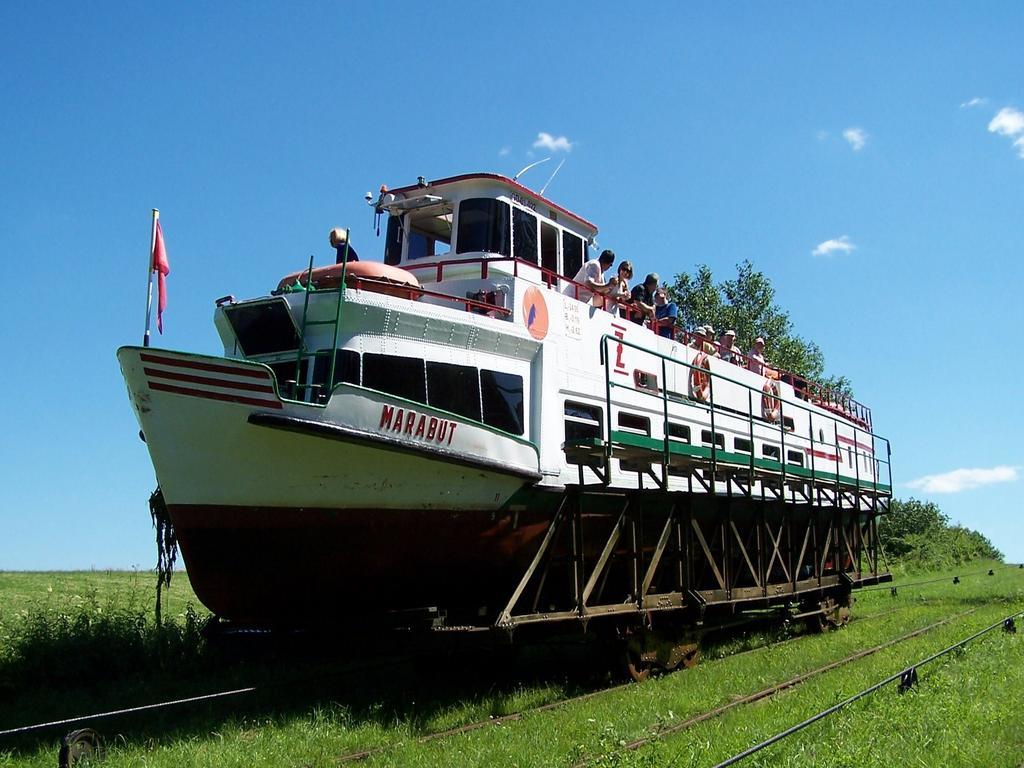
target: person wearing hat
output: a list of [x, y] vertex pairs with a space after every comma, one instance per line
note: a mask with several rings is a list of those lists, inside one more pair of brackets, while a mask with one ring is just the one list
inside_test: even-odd
[[614, 262], [616, 257], [613, 251], [605, 249], [596, 260], [589, 260], [583, 264], [573, 278], [573, 282], [566, 285], [562, 292], [569, 296], [573, 296], [583, 302], [593, 302], [595, 306], [603, 306], [603, 300], [600, 296], [608, 293], [615, 287], [605, 279], [604, 272], [610, 268]]
[[635, 323], [642, 324], [648, 319], [653, 320], [656, 315], [654, 294], [658, 287], [661, 278], [655, 273], [651, 273], [646, 276], [643, 284], [635, 286], [631, 293], [631, 301], [633, 309], [630, 319]]
[[763, 337], [757, 337], [754, 342], [752, 348], [748, 355], [748, 369], [753, 372], [759, 375], [763, 375], [764, 371], [765, 361], [763, 354], [765, 343]]
[[703, 352], [709, 356], [716, 356], [717, 352], [715, 344], [711, 342], [714, 332], [713, 326], [709, 325], [705, 326], [700, 326], [695, 332], [695, 338], [692, 344], [692, 348]]
[[719, 357], [727, 362], [737, 362], [736, 351], [733, 346], [736, 335], [735, 331], [730, 329], [724, 332], [719, 338]]

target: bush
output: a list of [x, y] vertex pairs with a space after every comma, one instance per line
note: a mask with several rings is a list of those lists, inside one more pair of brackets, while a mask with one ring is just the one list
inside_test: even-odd
[[893, 499], [889, 514], [879, 518], [878, 531], [879, 541], [887, 557], [911, 569], [935, 569], [961, 565], [977, 559], [1002, 560], [1003, 555], [987, 538], [978, 532], [959, 525], [950, 526], [948, 517], [933, 502], [923, 502], [912, 498], [905, 501]]

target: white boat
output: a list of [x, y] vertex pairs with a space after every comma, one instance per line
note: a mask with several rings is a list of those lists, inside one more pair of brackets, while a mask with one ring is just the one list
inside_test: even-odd
[[220, 301], [213, 317], [225, 349], [220, 358], [144, 347], [123, 347], [117, 353], [196, 594], [213, 612], [234, 622], [267, 624], [356, 623], [373, 614], [429, 608], [461, 624], [510, 627], [536, 622], [618, 616], [638, 620], [658, 611], [692, 617], [720, 605], [842, 601], [852, 586], [882, 580], [873, 525], [891, 495], [888, 442], [872, 434], [870, 411], [848, 399], [829, 397], [794, 375], [768, 370], [763, 375], [694, 349], [682, 329], [660, 330], [624, 317], [622, 307], [579, 300], [583, 288], [572, 281], [597, 236], [595, 225], [512, 180], [493, 174], [470, 174], [384, 191], [374, 205], [389, 218], [382, 262], [343, 262], [292, 273], [262, 298]]

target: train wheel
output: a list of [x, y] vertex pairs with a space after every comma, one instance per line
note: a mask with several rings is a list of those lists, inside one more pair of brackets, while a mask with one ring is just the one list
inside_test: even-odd
[[699, 663], [701, 655], [699, 644], [693, 643], [690, 650], [683, 656], [680, 663], [683, 668], [690, 669], [694, 668]]

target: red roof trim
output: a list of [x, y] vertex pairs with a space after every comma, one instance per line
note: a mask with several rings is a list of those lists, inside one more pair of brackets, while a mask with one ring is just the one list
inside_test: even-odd
[[[509, 178], [499, 174], [487, 173], [474, 173], [448, 177], [437, 180], [428, 181], [428, 186], [439, 186], [462, 181], [478, 179], [497, 181], [505, 184], [519, 192], [537, 199], [549, 207], [567, 215], [579, 222], [597, 231], [597, 226], [591, 222], [555, 203]], [[404, 193], [421, 188], [417, 185], [411, 185], [387, 191], [393, 193]]]

